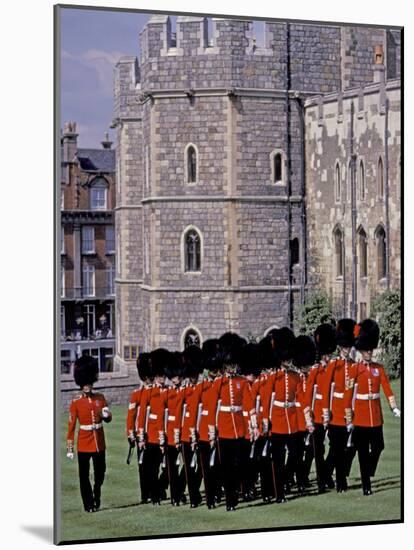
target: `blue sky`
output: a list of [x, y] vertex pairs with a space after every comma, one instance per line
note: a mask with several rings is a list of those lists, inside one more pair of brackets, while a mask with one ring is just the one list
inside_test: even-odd
[[[139, 34], [151, 14], [144, 13], [77, 9], [61, 8], [61, 126], [67, 121], [76, 121], [79, 135], [78, 142], [79, 147], [101, 147], [100, 142], [104, 139], [105, 132], [109, 132], [110, 138], [114, 138], [114, 132], [109, 129], [113, 114], [113, 69], [118, 59], [124, 55], [139, 55]], [[262, 34], [257, 26], [255, 34]]]

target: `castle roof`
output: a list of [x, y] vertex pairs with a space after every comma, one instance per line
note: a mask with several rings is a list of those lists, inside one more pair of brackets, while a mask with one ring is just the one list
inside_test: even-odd
[[79, 161], [81, 169], [86, 171], [115, 172], [115, 150], [103, 149], [87, 149], [79, 148], [77, 152], [77, 157]]

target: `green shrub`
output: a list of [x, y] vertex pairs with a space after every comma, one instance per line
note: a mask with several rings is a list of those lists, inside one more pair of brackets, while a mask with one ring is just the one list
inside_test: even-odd
[[399, 378], [401, 371], [401, 299], [399, 291], [389, 290], [377, 296], [373, 301], [372, 314], [376, 318], [380, 328], [380, 352], [379, 361], [383, 363], [388, 375], [393, 378]]
[[295, 332], [306, 335], [313, 336], [315, 329], [322, 323], [330, 322], [333, 317], [332, 308], [327, 294], [322, 291], [314, 291], [309, 293], [308, 291], [304, 304], [299, 307], [297, 319], [294, 321]]

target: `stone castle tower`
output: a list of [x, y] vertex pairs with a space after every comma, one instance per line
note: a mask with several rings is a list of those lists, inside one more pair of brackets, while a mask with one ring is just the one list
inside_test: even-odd
[[117, 255], [116, 304], [117, 334], [116, 362], [122, 373], [134, 368], [137, 352], [160, 346], [181, 350], [188, 341], [204, 341], [231, 329], [243, 335], [261, 336], [270, 328], [290, 323], [296, 306], [303, 299], [307, 285], [306, 169], [305, 102], [310, 98], [372, 83], [372, 53], [377, 43], [384, 46], [389, 74], [398, 72], [400, 44], [398, 32], [376, 28], [273, 22], [264, 23], [264, 47], [257, 47], [249, 20], [213, 19], [213, 35], [210, 41], [205, 17], [177, 17], [176, 39], [167, 15], [153, 16], [140, 34], [141, 58], [125, 57], [118, 62], [115, 72], [115, 121], [118, 133], [116, 223]]

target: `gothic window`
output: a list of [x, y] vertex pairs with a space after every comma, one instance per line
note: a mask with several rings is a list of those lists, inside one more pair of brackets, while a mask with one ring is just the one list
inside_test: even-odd
[[378, 163], [378, 197], [383, 200], [384, 194], [384, 179], [383, 162], [381, 156]]
[[185, 272], [201, 272], [201, 239], [200, 235], [196, 229], [190, 229], [185, 233], [184, 240], [185, 266]]
[[186, 149], [186, 183], [197, 183], [197, 153], [196, 149], [194, 145], [189, 145]]
[[347, 179], [346, 192], [346, 200], [349, 202], [351, 202], [352, 195], [352, 191], [351, 187], [352, 183], [352, 162], [350, 161], [348, 165]]
[[291, 270], [295, 265], [299, 264], [299, 242], [298, 238], [295, 238], [290, 241], [290, 264]]
[[362, 278], [367, 277], [367, 261], [368, 249], [367, 245], [368, 243], [366, 234], [363, 228], [360, 228], [358, 232], [358, 243], [359, 255], [360, 277]]
[[340, 169], [339, 164], [336, 164], [335, 171], [335, 200], [336, 202], [340, 202], [341, 198], [341, 180]]
[[192, 345], [197, 345], [195, 346], [201, 347], [201, 341], [200, 334], [194, 329], [188, 329], [185, 334], [184, 337], [184, 348], [186, 348]]
[[361, 201], [365, 200], [366, 193], [365, 182], [365, 177], [364, 164], [362, 160], [360, 161], [359, 170], [359, 197]]
[[336, 277], [343, 277], [344, 259], [344, 245], [343, 234], [340, 228], [336, 228], [334, 232], [335, 254], [335, 265]]
[[377, 247], [377, 271], [378, 279], [380, 280], [386, 277], [387, 267], [387, 262], [386, 239], [386, 235], [383, 227], [379, 226], [376, 231], [375, 235]]
[[272, 183], [277, 184], [281, 184], [283, 181], [283, 158], [281, 152], [272, 152], [271, 157], [271, 165]]

